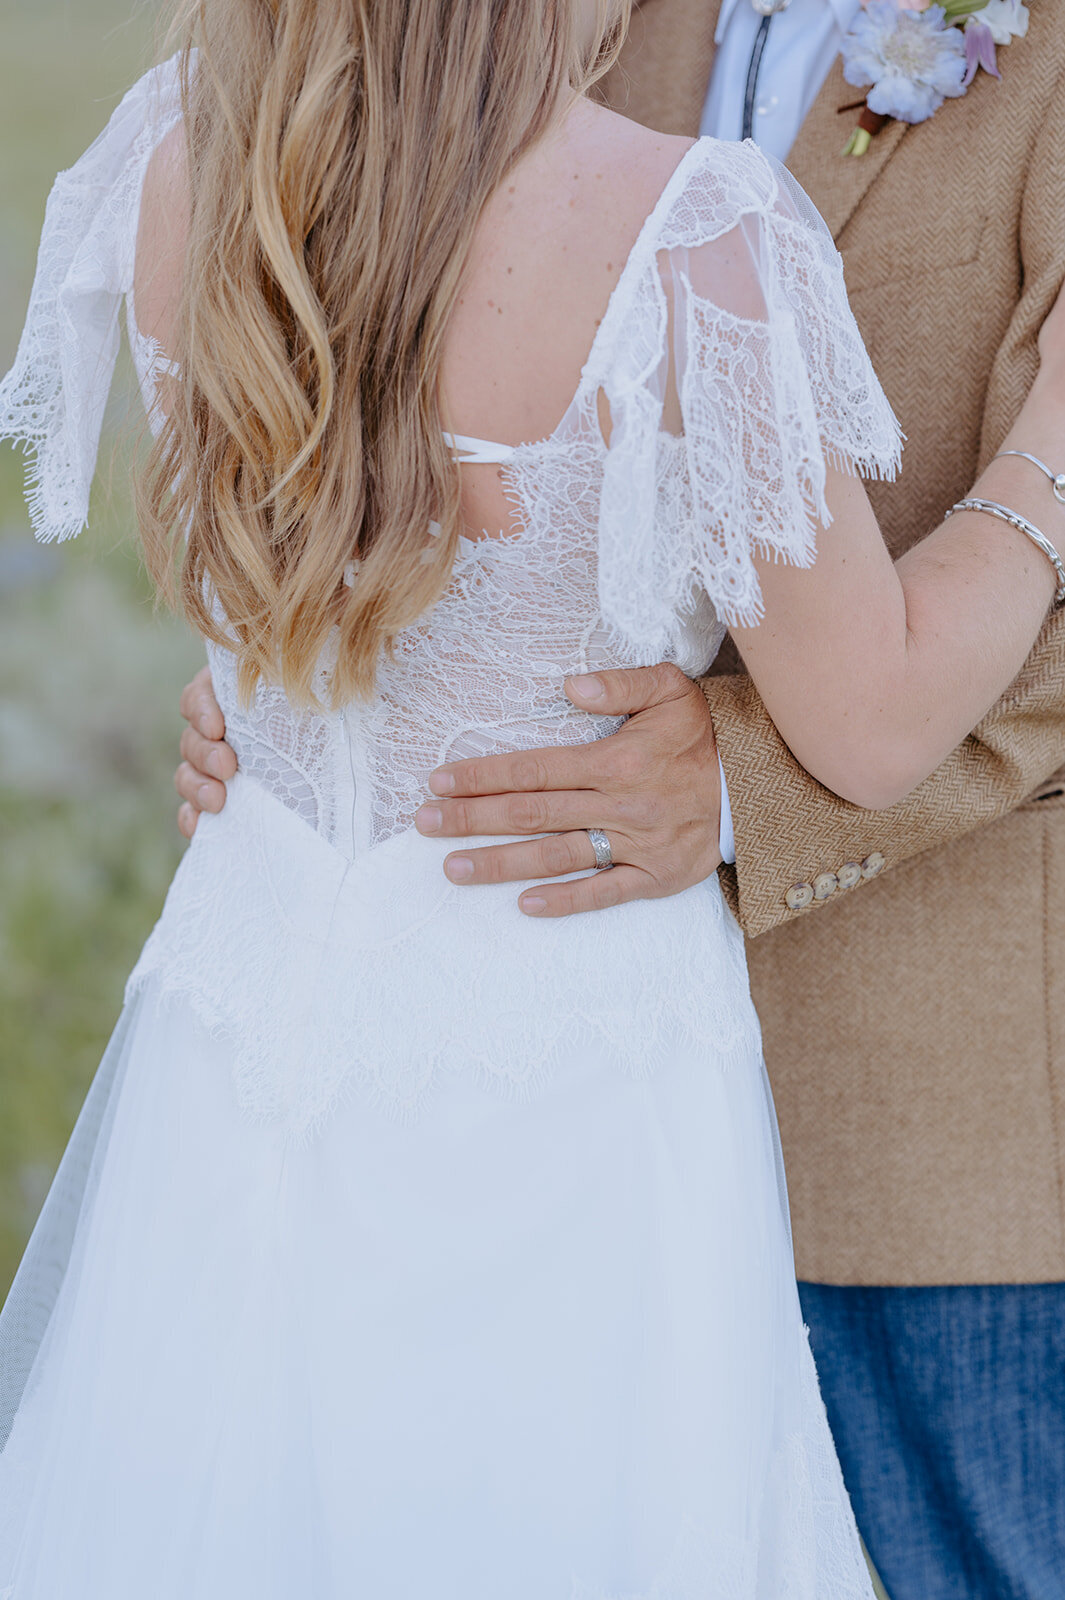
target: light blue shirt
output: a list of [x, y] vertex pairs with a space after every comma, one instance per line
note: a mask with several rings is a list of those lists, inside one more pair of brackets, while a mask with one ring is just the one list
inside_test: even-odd
[[[825, 82], [844, 38], [861, 8], [861, 0], [793, 0], [789, 8], [773, 17], [763, 57], [753, 123], [753, 137], [758, 146], [785, 162], [803, 122]], [[715, 59], [700, 132], [724, 139], [741, 138], [746, 84], [752, 52], [761, 18], [748, 0], [723, 0], [717, 27]]]
[[[801, 126], [823, 86], [845, 36], [861, 7], [861, 0], [792, 0], [790, 7], [774, 16], [761, 63], [752, 135], [758, 146], [785, 162]], [[741, 138], [748, 70], [761, 18], [748, 0], [723, 0], [715, 36], [716, 50], [700, 133], [724, 139]], [[734, 832], [726, 778], [719, 758], [721, 789], [720, 851], [724, 862], [735, 862]]]

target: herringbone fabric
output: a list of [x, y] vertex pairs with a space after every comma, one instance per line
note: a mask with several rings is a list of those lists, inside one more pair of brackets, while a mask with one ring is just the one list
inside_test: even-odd
[[[739, 861], [725, 882], [744, 929], [785, 1145], [800, 1277], [837, 1284], [917, 1284], [1065, 1280], [1065, 613], [1054, 615], [1020, 679], [959, 751], [906, 801], [885, 813], [860, 812], [816, 785], [784, 748], [748, 679], [734, 672], [705, 682], [732, 797]], [[1065, 88], [1065, 30], [1057, 0], [1030, 0], [1031, 32], [1000, 52], [1001, 84], [982, 74], [969, 93], [917, 128], [891, 124], [860, 161], [841, 155], [853, 118], [838, 109], [858, 98], [837, 64], [803, 128], [789, 163], [826, 217], [840, 245], [857, 320], [909, 441], [901, 480], [870, 489], [889, 547], [898, 555], [938, 524], [946, 508], [967, 490], [1012, 423], [1037, 368], [1036, 336], [1065, 273], [1065, 137], [1057, 115]], [[687, 0], [645, 0], [621, 65], [604, 88], [609, 102], [655, 127], [696, 133], [709, 73], [716, 5]], [[798, 912], [787, 908], [788, 888], [883, 856], [883, 873]]]

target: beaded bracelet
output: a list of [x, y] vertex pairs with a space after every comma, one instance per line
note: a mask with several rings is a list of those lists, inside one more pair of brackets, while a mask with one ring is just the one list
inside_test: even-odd
[[1058, 582], [1054, 604], [1059, 606], [1065, 603], [1065, 564], [1052, 542], [1031, 522], [1019, 514], [996, 502], [970, 496], [957, 503], [946, 513], [947, 517], [961, 511], [976, 511], [995, 517], [1007, 523], [1030, 539], [1048, 559], [1054, 568]]

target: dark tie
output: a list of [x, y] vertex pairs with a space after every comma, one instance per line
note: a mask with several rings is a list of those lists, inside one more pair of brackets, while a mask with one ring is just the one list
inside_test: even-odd
[[750, 0], [754, 10], [761, 14], [761, 21], [758, 28], [750, 60], [745, 93], [742, 130], [741, 138], [746, 139], [753, 137], [753, 122], [756, 106], [758, 83], [764, 52], [774, 15], [786, 9], [792, 0]]

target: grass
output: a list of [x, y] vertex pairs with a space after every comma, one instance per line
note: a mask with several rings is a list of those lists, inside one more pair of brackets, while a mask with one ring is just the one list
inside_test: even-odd
[[[105, 440], [89, 529], [73, 544], [54, 550], [33, 545], [22, 499], [22, 460], [0, 446], [0, 954], [0, 1294], [2, 1298], [118, 1012], [125, 979], [156, 916], [180, 852], [171, 779], [178, 735], [177, 695], [203, 654], [182, 623], [153, 612], [150, 592], [137, 560], [128, 492], [129, 453], [116, 447], [130, 394], [128, 371]], [[6, 0], [0, 72], [0, 369], [11, 362], [28, 298], [45, 201], [56, 171], [71, 164], [101, 129], [120, 95], [152, 57], [155, 10], [121, 0]]]

